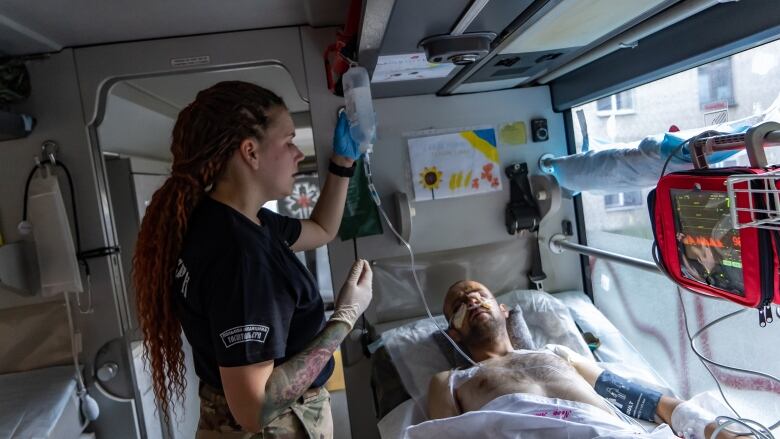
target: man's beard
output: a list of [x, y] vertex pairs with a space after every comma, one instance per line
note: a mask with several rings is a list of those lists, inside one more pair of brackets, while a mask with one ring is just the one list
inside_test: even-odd
[[499, 337], [501, 329], [505, 326], [505, 321], [502, 319], [498, 319], [491, 315], [490, 319], [479, 322], [470, 328], [469, 334], [464, 337], [463, 341], [466, 346], [475, 346], [491, 342]]

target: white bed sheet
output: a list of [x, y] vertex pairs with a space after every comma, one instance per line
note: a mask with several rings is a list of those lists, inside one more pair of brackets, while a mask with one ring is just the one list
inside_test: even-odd
[[79, 402], [76, 392], [76, 385], [73, 366], [59, 366], [23, 372], [0, 375], [0, 438], [36, 438], [78, 438], [82, 430], [79, 412]]
[[[576, 323], [586, 332], [591, 332], [600, 338], [601, 344], [596, 353], [599, 357], [601, 365], [607, 369], [626, 377], [639, 381], [656, 388], [666, 394], [673, 394], [667, 383], [657, 374], [636, 348], [627, 341], [620, 333], [590, 301], [585, 294], [579, 291], [571, 291], [563, 293], [557, 293], [553, 295], [566, 305]], [[424, 415], [411, 398], [398, 406], [379, 421], [378, 426], [382, 439], [396, 439], [403, 438], [406, 428], [426, 420]], [[642, 421], [643, 426], [652, 431], [653, 424]]]

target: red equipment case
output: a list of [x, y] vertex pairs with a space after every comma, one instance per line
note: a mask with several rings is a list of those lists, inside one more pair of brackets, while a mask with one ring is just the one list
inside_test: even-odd
[[[775, 167], [767, 167], [763, 146], [768, 134], [780, 133], [780, 123], [768, 122], [752, 128], [743, 134], [696, 139], [690, 145], [695, 169], [662, 176], [656, 188], [649, 196], [650, 211], [657, 248], [658, 261], [673, 281], [692, 291], [729, 300], [741, 305], [759, 308], [759, 322], [761, 326], [772, 321], [771, 302], [780, 304], [780, 281], [778, 257], [780, 245], [780, 206], [776, 181], [780, 179], [780, 175], [769, 174]], [[708, 169], [706, 154], [718, 150], [737, 149], [739, 139], [744, 142], [752, 167], [739, 167]]]

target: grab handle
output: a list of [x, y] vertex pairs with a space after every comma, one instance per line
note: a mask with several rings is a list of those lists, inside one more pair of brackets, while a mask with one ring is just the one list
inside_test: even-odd
[[708, 169], [708, 164], [705, 156], [714, 152], [746, 149], [751, 167], [758, 168], [766, 168], [767, 162], [764, 147], [780, 144], [780, 122], [769, 121], [753, 126], [744, 133], [717, 135], [698, 139], [693, 142], [691, 148], [692, 160], [696, 169]]

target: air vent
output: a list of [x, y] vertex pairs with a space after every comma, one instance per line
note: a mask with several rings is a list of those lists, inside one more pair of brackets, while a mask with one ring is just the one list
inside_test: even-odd
[[508, 76], [519, 75], [529, 70], [532, 66], [520, 66], [522, 67], [507, 69], [502, 69], [497, 71], [490, 76], [492, 77], [501, 77]]
[[551, 53], [543, 55], [539, 57], [535, 60], [535, 63], [540, 63], [550, 61], [555, 59], [559, 57], [564, 53], [561, 52], [553, 52], [555, 53]]
[[521, 60], [521, 57], [517, 56], [506, 58], [500, 60], [493, 65], [496, 67], [510, 67], [512, 66]]

